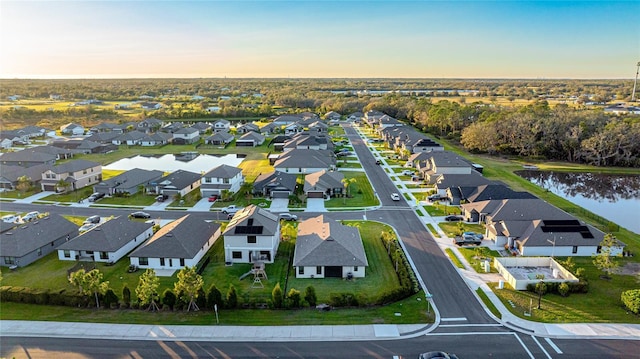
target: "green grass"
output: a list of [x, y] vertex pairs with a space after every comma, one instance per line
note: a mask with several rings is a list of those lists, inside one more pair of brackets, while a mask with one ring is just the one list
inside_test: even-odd
[[445, 233], [449, 237], [454, 237], [458, 235], [462, 232], [472, 231], [478, 233], [484, 233], [484, 229], [481, 224], [472, 224], [460, 222], [442, 222], [437, 224]]
[[[202, 197], [201, 193], [199, 189], [195, 189], [188, 193], [183, 197], [179, 200], [175, 200], [167, 206], [172, 207], [193, 207]], [[182, 205], [181, 203], [182, 200]]]
[[86, 218], [86, 217], [81, 216], [63, 215], [64, 218], [70, 221], [78, 226], [82, 226]]
[[77, 202], [82, 199], [85, 199], [90, 196], [93, 192], [92, 187], [86, 187], [84, 188], [70, 192], [50, 195], [40, 199], [44, 201], [63, 202]]
[[136, 193], [128, 197], [122, 196], [123, 197], [116, 196], [108, 197], [104, 197], [96, 202], [97, 204], [104, 205], [121, 205], [125, 206], [129, 205], [134, 206], [147, 206], [155, 203], [155, 196], [140, 193]]
[[338, 162], [337, 165], [338, 168], [362, 168], [362, 166], [360, 163], [352, 162], [348, 162], [346, 163], [342, 162]]
[[115, 177], [125, 172], [124, 170], [116, 170], [102, 169], [102, 179], [105, 180]]
[[265, 153], [251, 153], [237, 166], [242, 169], [243, 173], [246, 182], [254, 182], [257, 177], [261, 174], [268, 173], [274, 171], [274, 167], [270, 165]]
[[481, 263], [485, 258], [489, 259], [491, 264], [490, 271], [492, 273], [498, 273], [498, 271], [494, 268], [493, 263], [493, 257], [500, 257], [500, 255], [497, 251], [491, 250], [485, 247], [484, 250], [484, 255], [487, 257], [480, 258], [476, 258], [476, 248], [483, 248], [481, 247], [476, 247], [474, 248], [459, 248], [459, 251], [467, 261], [477, 273], [485, 273], [484, 269], [482, 268]]
[[440, 236], [436, 229], [434, 228], [432, 224], [428, 223], [426, 225], [429, 230], [434, 237], [436, 238], [440, 238]]
[[35, 194], [41, 192], [41, 189], [35, 187], [27, 191], [23, 192], [15, 190], [9, 191], [0, 192], [0, 198], [15, 199], [26, 198]]
[[461, 212], [460, 208], [456, 206], [449, 206], [437, 203], [433, 203], [435, 204], [425, 206], [426, 211], [432, 216], [443, 216], [451, 214], [460, 214]]
[[493, 302], [489, 299], [485, 292], [480, 288], [476, 288], [476, 292], [483, 302], [484, 304], [490, 311], [493, 315], [500, 319], [502, 318], [502, 314], [501, 313], [496, 307]]
[[463, 264], [455, 254], [452, 249], [446, 247], [445, 252], [447, 255], [449, 257], [456, 267], [463, 269], [465, 269], [465, 267]]
[[364, 172], [350, 171], [341, 171], [347, 179], [353, 177], [356, 181], [350, 185], [350, 192], [352, 196], [351, 198], [332, 198], [324, 203], [326, 208], [347, 207], [365, 207], [378, 205], [379, 203], [377, 199], [374, 195], [373, 189], [365, 173]]
[[[514, 314], [525, 319], [551, 323], [560, 323], [565, 322], [569, 323], [586, 322], [611, 323], [625, 323], [640, 324], [640, 316], [630, 314], [623, 306], [620, 300], [620, 295], [624, 290], [637, 289], [640, 285], [637, 276], [612, 274], [610, 280], [600, 278], [601, 272], [593, 265], [591, 257], [573, 257], [577, 268], [584, 268], [589, 284], [589, 292], [585, 294], [572, 294], [568, 297], [564, 297], [554, 294], [545, 294], [542, 299], [542, 310], [534, 309], [531, 317], [524, 317], [523, 312], [528, 311], [530, 299], [533, 299], [534, 307], [537, 307], [537, 294], [521, 291], [517, 291], [508, 286], [503, 289], [496, 289], [497, 284], [493, 283], [489, 285], [509, 310]], [[511, 300], [517, 305], [514, 310], [506, 301]], [[628, 259], [620, 261], [627, 264]]]

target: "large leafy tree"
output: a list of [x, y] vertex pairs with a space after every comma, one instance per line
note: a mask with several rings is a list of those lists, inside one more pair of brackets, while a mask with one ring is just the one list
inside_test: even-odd
[[159, 286], [159, 279], [156, 275], [155, 271], [151, 268], [148, 268], [139, 278], [139, 283], [135, 290], [138, 299], [141, 307], [142, 306], [150, 305], [148, 307], [148, 311], [157, 311], [159, 310], [158, 306], [156, 302], [157, 294], [157, 290]]
[[204, 282], [201, 276], [196, 272], [194, 267], [187, 266], [178, 272], [178, 281], [174, 285], [174, 292], [183, 294], [182, 300], [186, 302], [188, 299], [187, 311], [193, 310], [197, 311], [199, 309], [195, 301], [199, 294], [199, 290], [202, 289]]
[[83, 269], [80, 269], [70, 275], [69, 280], [71, 284], [77, 287], [82, 294], [89, 295], [93, 294], [96, 302], [96, 307], [100, 308], [99, 295], [104, 295], [109, 288], [109, 281], [103, 281], [103, 275], [97, 268], [87, 272]]
[[17, 178], [17, 181], [16, 188], [19, 192], [23, 193], [27, 191], [32, 187], [32, 183], [31, 178], [25, 175]]

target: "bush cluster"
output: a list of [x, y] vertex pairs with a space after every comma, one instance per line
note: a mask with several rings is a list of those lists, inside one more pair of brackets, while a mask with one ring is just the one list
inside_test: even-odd
[[625, 307], [630, 311], [635, 314], [640, 314], [640, 289], [630, 290], [624, 291], [621, 295], [621, 300]]
[[[576, 283], [572, 282], [565, 282], [561, 283], [553, 282], [545, 282], [546, 288], [546, 293], [551, 293], [560, 295], [565, 297], [570, 295], [572, 293], [587, 293], [589, 289], [589, 283], [586, 281], [581, 281]], [[536, 290], [536, 283], [531, 283], [527, 285], [526, 290], [530, 292], [538, 294]]]

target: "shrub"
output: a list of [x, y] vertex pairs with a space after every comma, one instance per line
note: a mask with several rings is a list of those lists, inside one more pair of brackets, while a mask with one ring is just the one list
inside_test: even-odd
[[282, 308], [283, 304], [283, 294], [279, 281], [275, 286], [272, 291], [272, 301], [274, 308]]
[[301, 292], [293, 288], [288, 292], [287, 297], [290, 302], [290, 306], [293, 308], [298, 308], [300, 307], [301, 299]]
[[209, 289], [207, 295], [207, 308], [211, 310], [213, 310], [215, 305], [217, 305], [218, 309], [221, 309], [223, 305], [222, 293], [217, 288], [214, 283], [212, 284]]
[[640, 314], [640, 289], [632, 289], [634, 290], [629, 290], [622, 292], [621, 296], [621, 300], [625, 307], [630, 311], [635, 314]]
[[105, 308], [111, 308], [117, 305], [119, 300], [118, 296], [115, 293], [112, 289], [108, 289], [105, 293], [104, 298], [104, 303]]
[[569, 283], [570, 293], [587, 293], [589, 289], [589, 285], [587, 281], [585, 281], [581, 280], [580, 282], [576, 283]]
[[565, 282], [564, 282], [560, 284], [557, 289], [558, 293], [563, 297], [565, 297], [569, 296], [570, 292], [569, 285]]
[[163, 307], [166, 306], [170, 309], [173, 310], [177, 300], [177, 298], [174, 292], [169, 288], [167, 288], [163, 293], [161, 302], [163, 305]]
[[130, 290], [127, 285], [124, 285], [122, 291], [122, 301], [125, 306], [125, 307], [129, 307], [131, 304], [131, 294]]
[[227, 293], [226, 300], [226, 307], [232, 309], [237, 308], [238, 304], [238, 299], [236, 290], [234, 286], [230, 285]]
[[305, 294], [304, 298], [305, 300], [311, 307], [315, 307], [317, 303], [317, 298], [315, 290], [316, 289], [312, 286], [307, 286], [305, 290]]
[[331, 293], [329, 296], [329, 305], [336, 307], [345, 307], [358, 306], [358, 302], [357, 298], [354, 294], [350, 293]]
[[203, 289], [201, 288], [197, 291], [198, 295], [195, 301], [196, 305], [201, 309], [205, 309], [207, 305], [206, 299], [206, 295]]

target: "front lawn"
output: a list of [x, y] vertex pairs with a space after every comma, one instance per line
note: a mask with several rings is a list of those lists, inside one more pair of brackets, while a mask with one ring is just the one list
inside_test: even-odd
[[147, 206], [152, 205], [155, 201], [155, 195], [142, 194], [138, 192], [133, 195], [127, 196], [118, 196], [104, 197], [96, 202], [96, 204], [111, 205], [136, 206]]
[[202, 197], [200, 190], [196, 189], [195, 189], [179, 199], [175, 199], [173, 202], [168, 205], [168, 207], [193, 207]]
[[17, 190], [7, 191], [0, 192], [0, 198], [15, 199], [26, 198], [31, 196], [37, 193], [41, 192], [41, 189], [37, 187], [34, 187], [29, 190], [24, 192], [22, 192]]
[[443, 216], [451, 214], [461, 214], [461, 209], [456, 206], [452, 206], [444, 205], [436, 202], [431, 205], [428, 205], [424, 207], [428, 213], [432, 216]]
[[485, 230], [481, 224], [473, 224], [461, 222], [442, 222], [437, 225], [444, 231], [447, 236], [452, 238], [464, 232], [470, 231], [473, 232], [484, 234]]
[[40, 200], [46, 201], [59, 202], [77, 202], [81, 200], [86, 200], [86, 198], [90, 196], [93, 192], [92, 187], [87, 187], [74, 191], [64, 193], [54, 194], [45, 197]]
[[498, 271], [494, 268], [493, 263], [493, 257], [501, 257], [497, 251], [491, 250], [485, 247], [476, 247], [472, 248], [459, 248], [458, 250], [477, 273], [486, 273], [481, 263], [486, 259], [490, 260], [490, 273], [498, 273]]
[[347, 207], [362, 207], [375, 206], [379, 204], [378, 200], [374, 195], [373, 189], [365, 173], [364, 172], [350, 171], [341, 171], [347, 180], [351, 178], [355, 179], [354, 183], [349, 184], [350, 188], [349, 191], [352, 197], [348, 198], [341, 197], [337, 198], [332, 198], [324, 203], [326, 208]]

